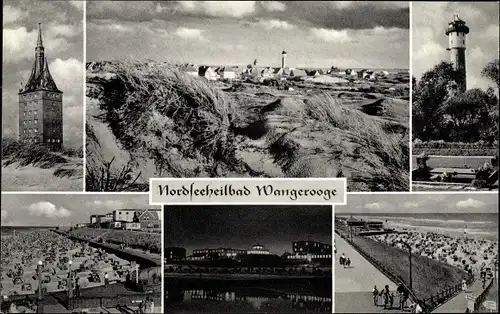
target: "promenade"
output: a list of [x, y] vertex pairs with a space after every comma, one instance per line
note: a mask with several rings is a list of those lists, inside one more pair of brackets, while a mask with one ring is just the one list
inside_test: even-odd
[[[395, 291], [394, 305], [396, 308], [399, 304], [399, 299], [396, 292], [397, 285], [366, 260], [351, 246], [343, 239], [339, 235], [335, 234], [335, 243], [337, 251], [335, 258], [335, 312], [348, 313], [382, 313], [386, 312], [395, 313], [401, 312], [398, 309], [384, 310], [382, 306], [374, 306], [372, 294], [372, 288], [376, 285], [379, 291], [383, 289], [385, 285], [389, 285], [390, 291]], [[344, 253], [351, 261], [351, 267], [345, 268], [339, 264], [339, 258]]]
[[[464, 313], [468, 305], [468, 301], [466, 295], [472, 296], [476, 298], [484, 291], [481, 280], [477, 280], [469, 287], [468, 287], [466, 292], [461, 291], [459, 294], [448, 301], [434, 310], [433, 313]], [[486, 287], [488, 284], [491, 279], [486, 282]]]

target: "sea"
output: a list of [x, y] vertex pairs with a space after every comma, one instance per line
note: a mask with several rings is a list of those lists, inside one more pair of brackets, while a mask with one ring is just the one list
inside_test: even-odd
[[380, 214], [373, 213], [351, 214], [338, 213], [336, 216], [343, 217], [348, 217], [352, 216], [359, 219], [380, 221], [384, 222], [384, 228], [393, 228], [397, 230], [415, 230], [442, 233], [453, 235], [462, 235], [465, 233], [469, 236], [484, 239], [498, 241], [498, 230], [499, 224], [498, 220], [499, 216], [498, 213], [402, 213]]
[[46, 226], [1, 226], [1, 235], [9, 235], [13, 233], [15, 231], [16, 233], [20, 233], [46, 229], [54, 228], [56, 227]]

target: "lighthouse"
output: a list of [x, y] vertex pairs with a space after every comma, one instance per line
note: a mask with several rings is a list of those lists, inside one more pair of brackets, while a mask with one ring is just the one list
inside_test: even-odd
[[282, 53], [282, 61], [281, 68], [286, 68], [286, 59], [287, 55], [286, 51], [283, 50]]
[[453, 68], [457, 73], [457, 83], [461, 91], [466, 91], [466, 62], [465, 55], [466, 45], [465, 40], [466, 36], [469, 32], [469, 29], [466, 25], [465, 21], [461, 20], [458, 16], [458, 14], [455, 14], [452, 21], [449, 24], [447, 29], [445, 33], [448, 37], [449, 43], [447, 50], [451, 51], [450, 52], [451, 58], [451, 63], [453, 64]]

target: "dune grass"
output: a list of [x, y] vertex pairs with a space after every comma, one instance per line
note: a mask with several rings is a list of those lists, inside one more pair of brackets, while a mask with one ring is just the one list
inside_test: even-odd
[[[423, 300], [437, 293], [450, 286], [458, 285], [462, 279], [467, 279], [468, 275], [465, 271], [438, 261], [419, 255], [412, 255], [412, 280], [414, 292], [417, 298]], [[358, 236], [353, 240], [359, 247], [392, 273], [406, 285], [409, 286], [409, 257], [408, 252], [362, 236]]]
[[114, 163], [115, 159], [114, 157], [108, 161], [104, 160], [98, 149], [92, 149], [101, 145], [91, 124], [86, 122], [87, 152], [86, 165], [85, 188], [86, 191], [114, 192], [125, 191], [132, 191], [141, 192], [148, 191], [149, 188], [147, 183], [137, 182], [141, 174], [142, 173], [134, 174], [132, 162], [130, 162], [120, 167], [115, 167]]
[[[235, 154], [235, 145], [231, 125], [237, 113], [234, 101], [222, 91], [215, 88], [202, 78], [190, 76], [169, 64], [153, 64], [132, 60], [118, 60], [106, 64], [101, 71], [114, 74], [102, 84], [98, 98], [103, 115], [97, 117], [109, 125], [112, 132], [123, 147], [130, 153], [132, 158], [152, 158], [155, 162], [158, 173], [177, 177], [186, 176], [200, 176], [200, 172], [210, 173], [215, 167], [217, 162], [223, 163], [230, 168], [235, 168], [238, 164]], [[180, 160], [191, 160], [199, 165], [201, 169], [191, 169], [180, 164]]]
[[[130, 169], [144, 160], [153, 160], [156, 175], [175, 177], [220, 177], [229, 174], [235, 175], [266, 176], [250, 169], [241, 156], [238, 138], [257, 140], [265, 136], [267, 153], [288, 177], [348, 177], [348, 190], [353, 191], [403, 191], [409, 189], [409, 151], [407, 134], [393, 130], [397, 121], [367, 114], [343, 104], [340, 100], [327, 94], [308, 97], [306, 101], [301, 97], [282, 96], [266, 101], [267, 105], [260, 101], [248, 102], [235, 91], [219, 89], [212, 83], [203, 78], [190, 76], [171, 64], [123, 60], [103, 63], [99, 69], [88, 69], [102, 78], [86, 78], [99, 87], [89, 96], [98, 99], [101, 114], [94, 117], [107, 124], [121, 146], [131, 157]], [[87, 172], [92, 171], [92, 182], [87, 186], [102, 187], [106, 177], [108, 160], [100, 160], [97, 155]], [[283, 98], [287, 98], [287, 104], [280, 103]], [[126, 180], [134, 180], [133, 176]]]
[[[403, 191], [409, 189], [409, 151], [408, 140], [405, 134], [387, 132], [388, 121], [380, 118], [367, 115], [362, 112], [343, 105], [341, 101], [327, 94], [323, 94], [306, 100], [303, 105], [297, 104], [284, 108], [280, 114], [287, 118], [279, 120], [275, 127], [280, 127], [286, 123], [299, 126], [289, 129], [288, 133], [278, 132], [276, 137], [272, 139], [271, 150], [277, 160], [282, 166], [289, 176], [304, 177], [325, 174], [325, 164], [333, 168], [337, 168], [337, 176], [344, 176], [346, 171], [351, 173], [348, 180], [348, 189], [352, 191], [359, 190], [386, 191]], [[324, 134], [321, 145], [306, 150], [294, 140], [298, 137], [292, 133], [301, 128], [303, 133], [309, 133], [320, 132]], [[321, 171], [316, 175], [309, 172], [310, 167], [294, 167], [294, 164], [305, 164], [310, 162], [313, 155], [314, 168]]]

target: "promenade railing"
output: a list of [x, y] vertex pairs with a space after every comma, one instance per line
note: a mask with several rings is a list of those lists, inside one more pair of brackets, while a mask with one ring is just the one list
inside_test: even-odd
[[[362, 256], [396, 284], [402, 284], [406, 290], [410, 292], [410, 300], [414, 303], [418, 303], [426, 313], [430, 313], [437, 307], [446, 302], [458, 294], [462, 289], [462, 284], [460, 283], [456, 285], [449, 286], [434, 294], [424, 299], [417, 298], [413, 291], [409, 289], [402, 278], [394, 274], [374, 258], [370, 254], [366, 252], [353, 241], [350, 238], [348, 234], [340, 224], [336, 225], [335, 232], [357, 250]], [[474, 281], [474, 277], [470, 276], [465, 282], [470, 286]]]

